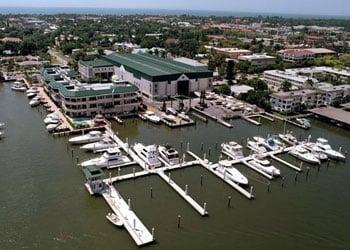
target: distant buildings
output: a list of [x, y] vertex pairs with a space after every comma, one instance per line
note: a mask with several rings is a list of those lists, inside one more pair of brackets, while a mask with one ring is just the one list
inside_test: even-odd
[[329, 105], [334, 103], [337, 101], [342, 101], [346, 97], [350, 97], [350, 85], [337, 85], [339, 86], [323, 87], [316, 89], [308, 89], [295, 91], [283, 92], [277, 92], [272, 94], [270, 99], [271, 103], [272, 109], [276, 111], [287, 113], [298, 111], [302, 109], [308, 109], [318, 107], [325, 105]]
[[263, 66], [272, 65], [276, 63], [276, 59], [275, 57], [264, 54], [254, 54], [252, 55], [243, 55], [238, 57], [238, 60], [242, 61], [246, 61], [251, 63], [251, 65], [256, 66]]
[[213, 72], [208, 70], [206, 66], [193, 64], [193, 60], [180, 62], [146, 54], [122, 54], [116, 53], [106, 56], [102, 56], [95, 64], [94, 61], [86, 62], [79, 62], [79, 71], [84, 78], [88, 80], [95, 74], [99, 72], [107, 73], [115, 75], [121, 80], [130, 82], [136, 85], [145, 97], [153, 99], [161, 99], [170, 96], [183, 95], [187, 96], [196, 91], [206, 90], [212, 86]]
[[239, 56], [250, 55], [252, 54], [252, 52], [248, 50], [236, 48], [222, 48], [209, 46], [205, 46], [208, 51], [210, 51], [212, 50], [219, 54], [222, 54], [227, 56], [232, 59], [238, 59]]
[[278, 54], [286, 61], [296, 63], [301, 63], [309, 59], [313, 59], [314, 58], [324, 56], [333, 55], [336, 53], [333, 51], [328, 49], [322, 48], [305, 48], [301, 49], [287, 49], [278, 51]]
[[0, 41], [0, 42], [4, 42], [4, 43], [8, 42], [13, 43], [21, 43], [22, 41], [22, 39], [13, 37], [3, 37], [5, 38], [1, 38]]
[[103, 114], [104, 116], [111, 117], [116, 115], [121, 116], [125, 116], [132, 115], [138, 112], [141, 100], [138, 93], [138, 88], [134, 85], [125, 81], [123, 81], [116, 83], [85, 83], [77, 80], [74, 72], [66, 68], [50, 67], [52, 68], [43, 68], [41, 72], [42, 79], [45, 83], [45, 87], [53, 99], [62, 109], [65, 114], [71, 118], [84, 117], [93, 117], [99, 114]]

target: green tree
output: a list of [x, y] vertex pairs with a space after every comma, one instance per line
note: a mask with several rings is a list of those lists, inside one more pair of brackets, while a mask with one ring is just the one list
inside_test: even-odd
[[281, 85], [281, 89], [285, 92], [290, 91], [290, 90], [292, 86], [293, 85], [289, 82], [291, 81], [285, 80]]

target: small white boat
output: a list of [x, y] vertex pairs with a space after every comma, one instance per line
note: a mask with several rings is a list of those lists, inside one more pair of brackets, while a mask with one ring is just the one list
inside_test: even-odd
[[172, 123], [176, 123], [176, 117], [173, 115], [163, 115], [163, 119], [168, 122]]
[[305, 118], [298, 118], [297, 117], [296, 122], [301, 125], [305, 128], [310, 128], [311, 126], [311, 124], [309, 120]]
[[34, 93], [28, 93], [27, 96], [29, 98], [33, 98], [38, 94]]
[[48, 117], [44, 119], [44, 123], [48, 125], [49, 124], [56, 124], [60, 122], [60, 119], [57, 117]]
[[178, 118], [179, 117], [183, 120], [188, 122], [192, 120], [191, 119], [188, 115], [187, 116], [185, 112], [180, 112], [182, 113], [178, 114]]
[[162, 159], [170, 165], [175, 165], [179, 164], [180, 161], [178, 151], [174, 148], [170, 146], [166, 145], [167, 146], [160, 146], [158, 147], [160, 156]]
[[270, 137], [267, 139], [261, 138], [263, 137], [259, 137], [255, 136], [257, 137], [253, 137], [254, 140], [262, 145], [269, 150], [274, 151], [280, 150], [282, 148], [281, 143], [277, 142], [275, 138]]
[[248, 185], [248, 179], [239, 171], [236, 168], [232, 167], [228, 167], [228, 165], [232, 165], [229, 162], [225, 161], [220, 161], [218, 164], [218, 165], [214, 170], [218, 172], [224, 176], [224, 178], [227, 178], [233, 182], [236, 183], [243, 185]]
[[24, 83], [19, 82], [15, 82], [13, 86], [10, 88], [14, 91], [25, 92], [27, 89]]
[[41, 103], [40, 98], [36, 97], [35, 97], [31, 100], [30, 100], [29, 104], [31, 107], [35, 107], [40, 105]]
[[280, 134], [278, 135], [281, 140], [291, 145], [297, 145], [298, 143], [298, 141], [296, 137], [291, 134], [293, 133], [287, 133], [285, 134]]
[[324, 153], [330, 158], [336, 160], [344, 160], [346, 159], [345, 155], [340, 152], [337, 151], [332, 149], [333, 148], [329, 145], [328, 140], [327, 140], [323, 138], [318, 138], [315, 144], [315, 145], [318, 149]]
[[122, 227], [123, 225], [123, 223], [117, 215], [113, 213], [108, 213], [106, 216], [107, 220], [111, 222], [114, 225], [118, 227]]
[[46, 126], [46, 128], [48, 132], [52, 132], [57, 129], [60, 125], [61, 123], [60, 122], [56, 124], [50, 124]]
[[0, 129], [6, 128], [5, 127], [5, 123], [2, 123], [1, 121], [0, 125]]
[[37, 93], [35, 94], [39, 93], [39, 89], [38, 91], [37, 87], [31, 87], [30, 89], [26, 90], [26, 94], [33, 93]]
[[273, 176], [280, 176], [281, 174], [280, 170], [271, 164], [270, 161], [267, 160], [258, 156], [256, 156], [252, 158], [254, 159], [247, 162], [250, 164], [261, 171], [262, 171]]
[[159, 116], [157, 116], [154, 112], [150, 111], [146, 111], [146, 113], [144, 115], [145, 118], [153, 123], [157, 124], [160, 123], [161, 120]]
[[290, 152], [288, 153], [295, 157], [303, 161], [314, 164], [320, 164], [320, 160], [317, 158], [311, 153], [301, 145], [297, 145], [299, 146], [295, 146], [292, 150], [288, 151]]
[[243, 151], [243, 147], [237, 143], [233, 141], [227, 143], [223, 143], [221, 144], [222, 150], [222, 152], [226, 153], [232, 158], [235, 160], [241, 159], [244, 158]]
[[136, 143], [133, 148], [136, 153], [150, 168], [154, 168], [161, 167], [161, 161], [157, 158], [159, 157], [159, 153], [156, 145], [152, 145], [146, 146], [140, 143]]
[[247, 145], [250, 149], [257, 153], [261, 154], [262, 153], [266, 153], [267, 151], [265, 147], [263, 146], [258, 142], [250, 140], [248, 140]]
[[94, 166], [100, 168], [108, 168], [120, 165], [126, 164], [131, 162], [131, 161], [127, 156], [123, 155], [119, 148], [110, 148], [100, 157], [99, 157], [86, 161], [82, 162], [81, 165], [83, 167]]
[[100, 141], [92, 143], [87, 144], [82, 146], [81, 149], [88, 151], [99, 152], [101, 152], [106, 150], [109, 148], [118, 146], [117, 145], [117, 144], [111, 140], [107, 138], [105, 138]]
[[102, 140], [104, 136], [101, 131], [91, 131], [87, 134], [71, 138], [70, 140], [69, 138], [69, 142], [73, 144], [83, 144], [95, 142]]
[[169, 107], [167, 108], [166, 109], [166, 113], [172, 115], [177, 116], [178, 113], [177, 112], [174, 108]]

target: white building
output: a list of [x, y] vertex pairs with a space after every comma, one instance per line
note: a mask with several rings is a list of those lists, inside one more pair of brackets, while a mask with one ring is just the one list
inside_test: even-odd
[[276, 57], [271, 56], [264, 54], [254, 54], [252, 55], [243, 55], [238, 57], [238, 60], [242, 61], [246, 61], [251, 63], [251, 65], [256, 66], [263, 66], [272, 65], [276, 63]]

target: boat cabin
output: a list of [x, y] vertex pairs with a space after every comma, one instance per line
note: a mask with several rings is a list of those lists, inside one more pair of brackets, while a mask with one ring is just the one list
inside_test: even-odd
[[93, 166], [88, 166], [83, 168], [83, 172], [87, 180], [87, 183], [90, 189], [93, 194], [101, 194], [105, 187], [105, 185], [103, 181], [104, 177], [104, 172], [100, 169]]

